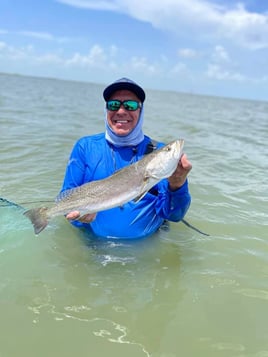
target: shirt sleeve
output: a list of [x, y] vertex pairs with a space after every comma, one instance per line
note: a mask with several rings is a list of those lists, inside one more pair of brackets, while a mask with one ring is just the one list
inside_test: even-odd
[[78, 141], [75, 145], [72, 151], [67, 165], [64, 179], [61, 191], [62, 192], [69, 189], [82, 185], [84, 182], [84, 178], [86, 166], [85, 157], [85, 151], [81, 141]]
[[190, 206], [191, 198], [188, 187], [188, 180], [180, 188], [175, 191], [169, 190], [168, 185], [168, 180], [163, 180], [160, 184], [158, 188], [158, 199], [156, 203], [155, 209], [157, 214], [163, 218], [170, 221], [177, 222], [183, 219]]

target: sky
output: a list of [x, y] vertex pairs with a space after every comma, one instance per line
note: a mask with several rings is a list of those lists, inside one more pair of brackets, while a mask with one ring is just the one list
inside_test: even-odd
[[169, 90], [196, 94], [268, 101], [268, 0], [243, 0], [238, 2], [233, 0], [71, 0], [0, 0], [0, 72], [99, 83], [105, 85], [121, 77], [127, 77], [133, 79], [146, 89]]

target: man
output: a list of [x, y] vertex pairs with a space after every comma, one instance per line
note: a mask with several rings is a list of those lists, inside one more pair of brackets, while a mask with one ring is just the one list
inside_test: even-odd
[[[73, 149], [66, 171], [62, 192], [90, 181], [102, 179], [111, 175], [116, 171], [139, 160], [153, 147], [151, 139], [143, 133], [143, 107], [145, 99], [145, 92], [138, 84], [128, 78], [121, 78], [104, 89], [103, 96], [106, 103], [105, 133], [84, 137], [78, 140]], [[165, 220], [178, 221], [184, 217], [190, 205], [191, 199], [188, 189], [187, 175], [192, 167], [185, 154], [183, 154], [176, 170], [170, 178], [161, 181], [152, 189], [137, 203], [131, 201], [122, 207], [118, 207], [95, 214], [87, 214], [81, 217], [78, 211], [70, 212], [66, 217], [74, 226], [87, 228], [97, 236], [108, 238], [140, 238], [153, 234]], [[161, 147], [164, 143], [158, 143], [157, 148]]]

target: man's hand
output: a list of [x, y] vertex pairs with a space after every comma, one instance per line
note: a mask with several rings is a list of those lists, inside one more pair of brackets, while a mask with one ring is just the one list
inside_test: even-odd
[[97, 213], [86, 214], [80, 217], [80, 212], [78, 211], [72, 211], [66, 215], [66, 218], [69, 220], [77, 220], [83, 223], [89, 223], [93, 221], [96, 217]]
[[183, 154], [175, 171], [168, 179], [169, 183], [169, 187], [171, 191], [174, 191], [181, 187], [185, 182], [188, 174], [192, 168], [192, 164], [191, 163], [187, 158], [186, 154]]

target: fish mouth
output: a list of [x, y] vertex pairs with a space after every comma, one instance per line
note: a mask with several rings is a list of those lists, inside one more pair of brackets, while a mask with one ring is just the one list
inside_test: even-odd
[[174, 157], [178, 158], [179, 160], [181, 157], [183, 152], [184, 140], [182, 139], [178, 139], [180, 140], [176, 140], [174, 144], [175, 144], [175, 148]]
[[184, 139], [180, 139], [176, 141], [178, 142], [176, 143], [178, 151], [180, 152], [179, 157], [180, 159], [183, 153], [184, 141]]

